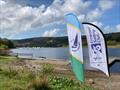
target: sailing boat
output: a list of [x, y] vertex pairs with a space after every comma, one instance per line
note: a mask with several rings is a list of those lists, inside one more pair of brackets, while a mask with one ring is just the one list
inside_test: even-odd
[[72, 47], [73, 48], [77, 48], [78, 42], [78, 35], [77, 33]]

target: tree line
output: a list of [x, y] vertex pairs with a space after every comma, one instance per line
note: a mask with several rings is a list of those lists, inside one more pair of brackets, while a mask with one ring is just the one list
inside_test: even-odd
[[0, 38], [0, 50], [3, 49], [7, 49], [14, 48], [15, 47], [13, 41], [6, 39], [4, 39]]
[[[19, 47], [64, 47], [68, 46], [68, 37], [66, 36], [64, 37], [42, 37], [32, 38], [17, 40], [12, 40], [4, 39], [0, 38], [0, 49], [7, 49]], [[112, 45], [112, 46], [116, 45], [120, 45], [120, 33], [112, 33], [108, 34], [105, 34], [105, 38], [107, 42], [108, 45]], [[82, 41], [83, 46], [86, 46], [87, 45], [86, 36], [82, 36], [82, 39], [83, 43]]]

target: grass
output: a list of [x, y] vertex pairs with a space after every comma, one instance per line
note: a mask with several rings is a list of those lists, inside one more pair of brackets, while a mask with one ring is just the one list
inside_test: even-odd
[[10, 66], [8, 66], [9, 64], [10, 63], [17, 60], [15, 57], [4, 56], [0, 56], [0, 63], [4, 65], [0, 66], [0, 90], [95, 90], [95, 89], [86, 84], [79, 83], [78, 81], [74, 79], [69, 76], [65, 75], [61, 75], [56, 73], [54, 73], [54, 67], [52, 65], [48, 64], [44, 64], [43, 67], [42, 71], [38, 72], [39, 73], [34, 73], [30, 71], [25, 69], [25, 67], [22, 71], [20, 70], [16, 70]]
[[120, 48], [120, 44], [116, 45], [108, 45], [109, 48]]
[[33, 88], [31, 89], [40, 90], [51, 90], [53, 89], [49, 86], [49, 82], [47, 77], [45, 76], [36, 76], [32, 81], [27, 88], [29, 89]]
[[53, 65], [49, 64], [44, 64], [42, 69], [42, 73], [45, 74], [52, 74], [54, 69]]
[[13, 61], [17, 60], [16, 57], [10, 56], [0, 56], [0, 64], [6, 64]]
[[21, 72], [19, 71], [14, 70], [12, 69], [13, 70], [7, 69], [1, 69], [0, 74], [0, 83], [1, 81], [0, 86], [0, 90], [25, 90], [27, 85], [28, 85], [28, 83], [32, 81], [33, 78], [34, 80], [34, 76], [35, 77], [33, 73], [29, 72], [26, 72], [26, 70]]

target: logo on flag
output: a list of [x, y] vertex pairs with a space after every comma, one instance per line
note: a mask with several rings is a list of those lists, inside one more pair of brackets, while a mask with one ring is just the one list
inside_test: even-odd
[[71, 47], [73, 52], [75, 52], [79, 50], [80, 48], [80, 43], [78, 34], [76, 34], [74, 40], [71, 40], [72, 46], [73, 47]]
[[97, 33], [94, 29], [90, 30], [90, 27], [88, 27], [90, 36], [90, 41], [91, 49], [94, 54], [93, 60], [94, 59], [96, 62], [96, 59], [102, 59], [102, 54], [101, 56], [102, 52], [102, 49], [100, 40], [100, 36], [99, 33]]
[[107, 49], [106, 46], [106, 45], [103, 33], [102, 32], [98, 27], [90, 23], [84, 23], [83, 22], [85, 31], [87, 38], [88, 45], [89, 51], [90, 65], [90, 66], [94, 68], [96, 68], [102, 71], [108, 76], [109, 76], [108, 63], [107, 64], [108, 57], [106, 49]]

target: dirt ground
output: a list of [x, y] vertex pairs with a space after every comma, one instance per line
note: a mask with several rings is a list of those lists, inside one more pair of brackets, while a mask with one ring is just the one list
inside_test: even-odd
[[[89, 71], [85, 70], [85, 82], [89, 84], [95, 88], [98, 88], [98, 90], [120, 90], [120, 73], [111, 73], [110, 77], [109, 78], [103, 73], [99, 71]], [[59, 60], [46, 59], [42, 60], [44, 59], [38, 60], [32, 60], [22, 59], [11, 63], [12, 65], [13, 66], [20, 69], [20, 68], [24, 67], [30, 69], [34, 71], [37, 71], [41, 69], [41, 64], [51, 64], [53, 65], [55, 69], [53, 70], [57, 73], [59, 73], [73, 76], [74, 78], [74, 74], [72, 73], [71, 66], [69, 61]]]

